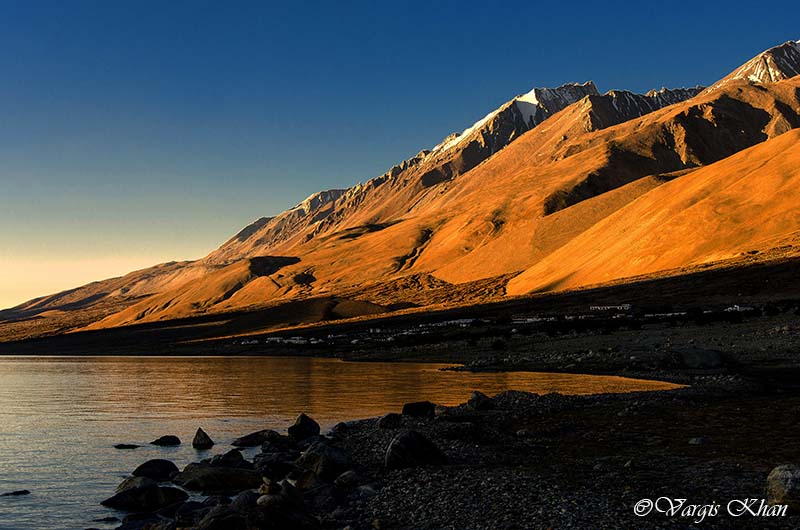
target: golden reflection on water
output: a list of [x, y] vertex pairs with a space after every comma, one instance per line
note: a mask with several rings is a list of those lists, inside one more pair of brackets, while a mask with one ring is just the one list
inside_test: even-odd
[[287, 420], [304, 411], [327, 425], [340, 420], [372, 416], [399, 409], [405, 402], [427, 400], [447, 406], [464, 402], [472, 390], [479, 390], [491, 396], [508, 389], [540, 393], [587, 394], [671, 389], [678, 386], [669, 383], [604, 376], [521, 372], [483, 373], [440, 371], [444, 364], [388, 363], [356, 363], [304, 357], [94, 357], [71, 357], [67, 358], [3, 359], [0, 363], [0, 404], [13, 409], [26, 406], [27, 399], [12, 396], [14, 387], [23, 394], [46, 392], [54, 407], [63, 407], [102, 416], [108, 414], [129, 418], [162, 416], [189, 418], [199, 416], [261, 416]]

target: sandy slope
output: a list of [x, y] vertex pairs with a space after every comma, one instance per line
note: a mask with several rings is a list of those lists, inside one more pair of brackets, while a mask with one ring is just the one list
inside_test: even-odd
[[508, 283], [509, 294], [521, 294], [533, 291], [569, 288], [694, 264], [724, 259], [741, 253], [795, 243], [800, 239], [800, 131], [792, 131], [719, 162], [697, 170], [650, 191], [601, 221]]

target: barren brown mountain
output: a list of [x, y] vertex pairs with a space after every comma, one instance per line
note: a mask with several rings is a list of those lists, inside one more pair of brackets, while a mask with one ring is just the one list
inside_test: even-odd
[[556, 89], [537, 89], [508, 102], [467, 130], [391, 169], [384, 175], [350, 189], [320, 192], [279, 216], [257, 220], [201, 261], [163, 265], [25, 304], [0, 315], [27, 330], [17, 335], [51, 333], [88, 326], [93, 329], [274, 305], [301, 299], [324, 300], [325, 310], [311, 309], [304, 321], [372, 314], [406, 306], [477, 301], [515, 294], [572, 288], [719, 260], [740, 254], [793, 244], [800, 225], [796, 180], [799, 172], [800, 106], [797, 43], [787, 43], [759, 55], [710, 88], [663, 90], [642, 95], [616, 90], [600, 96], [592, 83], [565, 85]]

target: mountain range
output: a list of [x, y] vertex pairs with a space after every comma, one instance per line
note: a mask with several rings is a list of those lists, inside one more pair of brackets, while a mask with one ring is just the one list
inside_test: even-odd
[[403, 310], [439, 307], [570, 289], [677, 271], [694, 266], [715, 267], [739, 256], [795, 256], [800, 227], [800, 42], [791, 41], [763, 52], [711, 86], [654, 90], [644, 94], [614, 90], [601, 94], [592, 81], [531, 90], [508, 101], [471, 126], [389, 169], [386, 173], [350, 188], [321, 191], [279, 215], [257, 219], [201, 260], [168, 263], [30, 301], [0, 313], [0, 336], [7, 340], [273, 307], [286, 315], [255, 326], [265, 330], [332, 319], [369, 316]]

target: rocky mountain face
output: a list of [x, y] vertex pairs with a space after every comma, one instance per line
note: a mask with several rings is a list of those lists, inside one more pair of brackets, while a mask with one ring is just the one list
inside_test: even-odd
[[589, 98], [593, 108], [588, 113], [590, 125], [587, 130], [595, 130], [604, 129], [645, 115], [667, 106], [682, 102], [695, 96], [702, 91], [703, 87], [694, 88], [662, 89], [658, 91], [652, 90], [643, 95], [623, 90], [612, 90], [603, 95]]
[[[797, 229], [791, 200], [759, 188], [759, 167], [765, 167], [764, 186], [781, 189], [781, 178], [792, 183], [800, 167], [769, 162], [783, 150], [795, 154], [789, 132], [800, 127], [800, 76], [791, 76], [797, 43], [787, 43], [759, 55], [710, 88], [666, 89], [639, 94], [617, 89], [600, 95], [592, 82], [532, 91], [512, 99], [470, 127], [394, 167], [382, 175], [355, 187], [318, 192], [288, 211], [252, 223], [203, 260], [154, 268], [35, 301], [10, 315], [33, 317], [46, 311], [74, 311], [112, 300], [117, 310], [104, 309], [93, 329], [264, 306], [323, 296], [338, 296], [342, 314], [371, 314], [393, 306], [455, 303], [473, 295], [490, 297], [574, 287], [720, 259], [787, 240]], [[317, 308], [313, 316], [293, 316], [293, 322], [308, 322], [334, 313]], [[725, 225], [724, 238], [692, 227]], [[639, 233], [638, 226], [647, 226], [661, 237], [653, 239]], [[663, 230], [650, 221], [661, 219]], [[755, 213], [760, 207], [770, 218]]]
[[385, 174], [349, 189], [324, 192], [329, 202], [321, 202], [305, 216], [298, 215], [297, 207], [275, 217], [257, 220], [205, 259], [211, 263], [224, 263], [232, 260], [278, 252], [294, 252], [295, 247], [327, 233], [344, 230], [365, 231], [376, 230], [422, 206], [440, 191], [439, 185], [450, 181], [474, 168], [547, 119], [579, 101], [588, 99], [593, 105], [583, 128], [587, 131], [600, 129], [638, 117], [663, 107], [693, 97], [701, 88], [652, 91], [645, 95], [624, 91], [613, 91], [601, 96], [593, 82], [580, 83], [570, 83], [554, 88], [536, 88], [509, 101], [460, 133], [453, 133], [432, 149], [422, 151], [412, 158], [392, 168]]
[[712, 90], [721, 88], [734, 81], [742, 80], [754, 83], [772, 83], [791, 78], [800, 74], [800, 41], [789, 41], [781, 45], [769, 49], [761, 53], [732, 72], [727, 76], [707, 89]]

